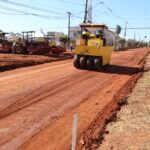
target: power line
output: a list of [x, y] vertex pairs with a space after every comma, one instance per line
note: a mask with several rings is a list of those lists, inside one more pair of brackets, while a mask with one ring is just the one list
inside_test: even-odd
[[8, 11], [8, 10], [11, 11], [18, 12], [19, 13], [23, 13], [25, 15], [30, 15], [42, 18], [49, 19], [57, 19], [55, 20], [59, 19], [63, 19], [67, 17], [68, 16], [64, 17], [60, 16], [62, 17], [59, 16], [52, 16], [44, 15], [33, 13], [23, 11], [15, 9], [8, 7], [0, 6], [0, 8]]
[[111, 12], [112, 14], [113, 10], [103, 2], [101, 4], [110, 12]]
[[[130, 28], [121, 28], [123, 29], [136, 30], [149, 30], [150, 28], [150, 27], [132, 27]], [[108, 28], [111, 29], [117, 29], [115, 28]]]
[[[24, 4], [20, 3], [12, 2], [8, 0], [0, 0], [2, 2], [8, 3], [14, 5], [21, 6], [22, 7], [29, 8], [42, 11], [49, 12], [57, 14], [66, 15], [65, 13], [59, 13], [52, 11], [47, 10], [36, 7], [34, 7]], [[64, 18], [56, 16], [52, 17], [38, 14], [25, 12], [24, 16], [25, 15], [30, 15], [44, 18], [49, 19], [64, 19]], [[73, 15], [74, 18], [77, 18], [82, 19], [82, 17]], [[13, 9], [13, 11], [21, 12], [22, 14], [22, 11], [20, 11]], [[5, 14], [7, 13], [3, 13], [1, 14]], [[19, 14], [15, 14], [13, 15], [17, 15]], [[7, 15], [9, 15], [8, 12]], [[83, 5], [82, 3], [81, 5]], [[10, 15], [12, 15], [11, 13]]]
[[50, 13], [58, 14], [63, 15], [67, 15], [65, 13], [55, 12], [57, 11], [48, 10], [41, 8], [32, 6], [25, 4], [21, 3], [13, 2], [9, 0], [0, 0], [0, 2], [1, 2], [13, 5], [22, 7], [36, 10]]
[[77, 16], [72, 14], [73, 19], [74, 18], [83, 19], [83, 17]]
[[86, 4], [80, 3], [72, 2], [65, 0], [59, 0], [59, 1], [68, 3], [77, 5], [81, 5], [84, 6]]
[[[102, 4], [102, 0], [101, 2], [99, 2], [92, 7], [92, 9], [96, 8], [99, 4]], [[80, 11], [80, 12], [76, 14], [79, 15], [85, 13], [85, 11]]]
[[102, 4], [102, 2], [99, 2], [93, 6], [92, 9], [96, 8], [99, 4]]
[[100, 4], [109, 11], [109, 14], [105, 12], [106, 15], [112, 15], [117, 18], [122, 20], [123, 21], [127, 21], [122, 17], [120, 16], [115, 14], [111, 7], [110, 8], [107, 4], [100, 0], [97, 4], [94, 5], [92, 9], [96, 8], [99, 4]]
[[128, 18], [128, 17], [125, 19], [132, 20], [141, 21], [142, 20], [146, 20], [150, 21], [150, 17], [148, 18]]
[[[0, 11], [1, 14], [12, 15], [12, 16], [15, 15], [13, 16], [18, 15], [31, 15], [40, 17], [44, 18], [43, 17], [45, 18], [52, 19], [63, 19], [68, 17], [66, 16], [67, 17], [57, 16], [52, 16], [42, 15], [33, 13], [25, 12], [27, 11], [22, 11], [8, 7], [0, 6], [0, 8], [5, 9], [3, 10], [7, 10], [7, 12], [4, 12]], [[72, 14], [73, 19], [74, 18], [83, 19], [83, 17], [77, 16]], [[8, 9], [9, 11], [20, 12], [18, 13], [8, 13]]]
[[100, 1], [92, 7], [92, 9], [96, 8], [99, 4], [103, 5], [108, 11], [112, 13], [113, 12], [111, 8], [106, 5], [103, 1]]
[[40, 4], [40, 8], [42, 5], [43, 7], [52, 8], [56, 9], [56, 6], [55, 8], [51, 6], [51, 3], [46, 3], [44, 2], [43, 4], [43, 1], [40, 2], [36, 0], [28, 0], [28, 1], [28, 2], [27, 1], [27, 0], [20, 0], [22, 1], [20, 2], [27, 3], [25, 2], [29, 3], [30, 1], [30, 3], [33, 2], [35, 6], [36, 5], [39, 6]]
[[1, 14], [10, 15], [14, 15], [12, 16], [17, 15], [29, 15], [26, 13], [11, 13], [0, 11]]

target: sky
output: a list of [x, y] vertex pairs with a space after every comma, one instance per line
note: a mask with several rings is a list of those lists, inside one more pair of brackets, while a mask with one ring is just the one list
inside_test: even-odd
[[[36, 31], [36, 35], [41, 35], [41, 28], [44, 33], [50, 31], [57, 31], [67, 33], [68, 19], [67, 12], [71, 12], [71, 26], [77, 26], [83, 22], [85, 3], [86, 0], [0, 0], [0, 29], [6, 32], [15, 32], [13, 33], [20, 32], [30, 30]], [[118, 25], [122, 26], [122, 31], [120, 35], [122, 37], [124, 37], [124, 32], [126, 21], [127, 23], [127, 28], [126, 39], [133, 39], [135, 35], [136, 40], [145, 40], [150, 41], [150, 29], [127, 29], [130, 28], [145, 28], [150, 27], [150, 0], [92, 0], [93, 10], [92, 9], [93, 15], [93, 23], [104, 23], [110, 28], [114, 29]], [[148, 37], [145, 39], [144, 37]], [[102, 3], [99, 2], [104, 2]]]

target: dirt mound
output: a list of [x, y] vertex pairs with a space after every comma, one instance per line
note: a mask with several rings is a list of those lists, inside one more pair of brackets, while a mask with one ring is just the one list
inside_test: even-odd
[[67, 53], [62, 54], [58, 56], [59, 55], [52, 55], [52, 54], [47, 56], [37, 55], [22, 55], [16, 54], [18, 55], [14, 54], [0, 54], [0, 72], [8, 70], [10, 70], [23, 67], [31, 66], [35, 65], [40, 64], [51, 62], [58, 61], [62, 60], [69, 59], [73, 58], [73, 55], [69, 53], [65, 52]]

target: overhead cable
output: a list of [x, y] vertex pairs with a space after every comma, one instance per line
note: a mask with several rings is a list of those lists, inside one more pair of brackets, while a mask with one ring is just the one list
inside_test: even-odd
[[24, 15], [30, 15], [43, 18], [50, 19], [58, 20], [59, 19], [65, 19], [66, 17], [59, 16], [55, 16], [43, 15], [35, 13], [32, 13], [24, 11], [19, 10], [12, 8], [4, 6], [0, 6], [1, 9], [12, 11], [20, 13], [24, 13]]
[[65, 13], [54, 11], [41, 8], [33, 6], [28, 5], [26, 4], [15, 2], [13, 2], [9, 0], [0, 0], [0, 2], [1, 2], [13, 5], [22, 7], [30, 9], [32, 9], [45, 12], [57, 14], [62, 15], [67, 15]]
[[59, 1], [68, 3], [77, 5], [81, 5], [84, 6], [86, 4], [81, 3], [73, 2], [66, 0], [59, 0]]

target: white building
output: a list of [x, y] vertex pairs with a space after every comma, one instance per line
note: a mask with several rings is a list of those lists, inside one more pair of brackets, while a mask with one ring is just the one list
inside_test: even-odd
[[52, 36], [57, 40], [59, 41], [59, 38], [65, 35], [63, 32], [47, 32], [47, 35]]
[[[109, 30], [107, 26], [103, 24], [93, 24], [94, 27], [92, 28], [90, 27], [89, 29], [87, 26], [87, 28], [91, 33], [96, 34], [97, 30], [103, 30], [104, 36], [106, 39], [108, 43], [112, 43], [113, 44], [115, 40], [115, 32], [114, 32], [110, 30]], [[79, 26], [77, 27], [71, 27], [70, 30], [70, 39], [73, 44], [74, 44], [77, 39], [77, 38], [81, 37], [81, 27]], [[95, 26], [97, 25], [98, 26], [102, 26], [97, 28]]]

